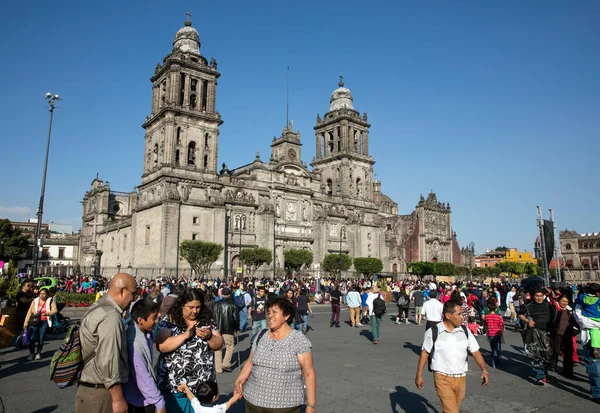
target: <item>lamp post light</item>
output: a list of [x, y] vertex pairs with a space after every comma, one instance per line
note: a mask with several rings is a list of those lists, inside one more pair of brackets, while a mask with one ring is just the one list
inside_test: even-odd
[[55, 107], [55, 102], [60, 99], [59, 95], [48, 92], [45, 96], [45, 98], [48, 102], [49, 107], [48, 108], [50, 113], [46, 148], [41, 191], [37, 214], [37, 220], [35, 234], [35, 242], [33, 262], [32, 273], [33, 278], [37, 275], [40, 253], [40, 248], [42, 247], [41, 232], [41, 227], [42, 221], [44, 200], [49, 151], [53, 116], [53, 112]]

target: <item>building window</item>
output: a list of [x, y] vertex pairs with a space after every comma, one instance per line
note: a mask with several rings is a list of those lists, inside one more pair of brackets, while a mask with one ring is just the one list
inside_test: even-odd
[[333, 183], [331, 179], [328, 179], [326, 182], [326, 189], [327, 195], [332, 195], [333, 193]]
[[158, 162], [159, 147], [157, 143], [154, 145], [153, 154], [153, 161], [156, 165]]
[[65, 248], [61, 248], [63, 247], [59, 248], [58, 257], [60, 259], [64, 259], [65, 257]]
[[145, 245], [149, 245], [150, 243], [150, 225], [147, 225], [145, 231]]
[[178, 148], [175, 152], [175, 164], [178, 165], [179, 165], [180, 161], [180, 152]]
[[194, 216], [192, 220], [194, 225], [197, 225], [198, 223], [198, 218], [200, 217]]
[[192, 233], [192, 240], [196, 240], [197, 239], [197, 235], [199, 234], [196, 233]]
[[176, 136], [176, 143], [177, 145], [181, 144], [181, 127], [177, 127]]
[[568, 243], [565, 245], [565, 249], [567, 250], [571, 250], [571, 248], [572, 248], [570, 243]]
[[208, 168], [208, 155], [204, 155], [203, 162], [203, 168], [206, 169]]
[[207, 133], [205, 133], [204, 139], [204, 143], [205, 147], [208, 147], [209, 143], [209, 134]]
[[192, 141], [193, 142], [190, 142], [188, 146], [187, 163], [189, 165], [195, 165], [196, 153], [196, 143]]
[[124, 234], [123, 239], [123, 250], [126, 251], [127, 249], [127, 242], [128, 238], [127, 234]]
[[114, 237], [111, 237], [111, 245], [110, 250], [111, 252], [114, 251]]

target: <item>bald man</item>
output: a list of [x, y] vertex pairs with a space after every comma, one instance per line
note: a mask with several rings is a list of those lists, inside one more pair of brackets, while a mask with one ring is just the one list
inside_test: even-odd
[[90, 307], [82, 320], [80, 330], [80, 337], [83, 360], [88, 362], [83, 368], [76, 397], [75, 408], [75, 413], [127, 413], [128, 405], [123, 395], [121, 385], [128, 381], [128, 366], [127, 343], [124, 326], [122, 320], [122, 314], [137, 297], [137, 287], [135, 279], [131, 275], [124, 273], [118, 273], [110, 280], [107, 293]]

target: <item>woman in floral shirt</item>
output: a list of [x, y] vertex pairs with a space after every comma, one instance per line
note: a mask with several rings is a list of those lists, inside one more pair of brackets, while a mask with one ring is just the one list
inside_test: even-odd
[[171, 312], [171, 317], [163, 320], [159, 326], [156, 341], [158, 349], [161, 353], [158, 362], [158, 386], [165, 399], [167, 411], [171, 413], [193, 413], [193, 408], [185, 393], [178, 392], [177, 388], [182, 382], [186, 383], [192, 392], [196, 393], [199, 385], [207, 381], [216, 381], [216, 373], [214, 367], [214, 351], [222, 350], [223, 342], [222, 337], [211, 321], [212, 317], [210, 309], [205, 305], [203, 292], [198, 289], [187, 289], [178, 298]]

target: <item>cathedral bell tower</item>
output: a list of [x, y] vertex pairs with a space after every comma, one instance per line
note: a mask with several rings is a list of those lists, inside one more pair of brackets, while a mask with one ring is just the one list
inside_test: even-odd
[[200, 175], [208, 174], [215, 175], [217, 171], [218, 139], [219, 127], [223, 122], [219, 113], [215, 109], [216, 87], [219, 76], [215, 59], [211, 58], [210, 63], [200, 52], [200, 41], [198, 33], [192, 26], [189, 13], [185, 24], [176, 34], [173, 44], [173, 49], [163, 60], [163, 64], [157, 64], [154, 74], [150, 79], [153, 85], [152, 104], [152, 112], [143, 125], [146, 132], [142, 184], [152, 181], [159, 172], [168, 171], [174, 174], [185, 173], [188, 177], [190, 172]]
[[369, 154], [368, 147], [368, 133], [371, 125], [367, 122], [367, 114], [360, 115], [353, 107], [353, 98], [350, 90], [344, 87], [343, 77], [340, 75], [339, 87], [332, 93], [329, 110], [322, 119], [317, 113], [317, 123], [314, 127], [316, 142], [316, 156], [311, 163], [313, 171], [321, 173], [322, 185], [328, 195], [369, 201], [373, 199], [372, 181], [374, 160]]

